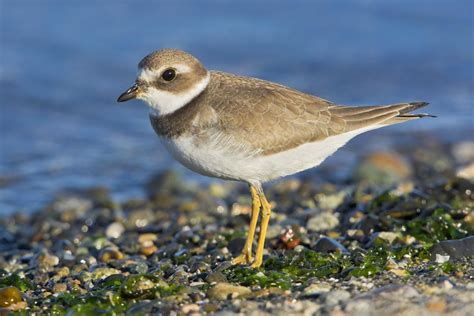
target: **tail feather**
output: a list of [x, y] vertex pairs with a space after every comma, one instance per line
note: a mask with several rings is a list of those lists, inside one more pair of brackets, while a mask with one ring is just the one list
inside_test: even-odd
[[427, 113], [415, 114], [411, 114], [410, 112], [428, 105], [430, 103], [424, 102], [411, 102], [409, 103], [404, 103], [381, 106], [366, 106], [360, 107], [338, 106], [330, 107], [330, 112], [334, 115], [339, 117], [346, 122], [346, 132], [373, 125], [384, 126], [400, 123], [411, 120], [426, 117], [436, 117]]

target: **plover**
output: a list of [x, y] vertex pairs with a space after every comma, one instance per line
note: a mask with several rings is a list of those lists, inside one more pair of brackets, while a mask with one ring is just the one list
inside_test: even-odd
[[[428, 116], [428, 114], [410, 114], [413, 110], [426, 106], [427, 102], [413, 102], [379, 106], [364, 106], [356, 107], [339, 105], [321, 98], [301, 92], [283, 85], [254, 78], [239, 76], [224, 72], [207, 70], [198, 59], [183, 51], [172, 49], [164, 49], [152, 53], [143, 58], [138, 65], [138, 76], [133, 86], [120, 95], [117, 101], [122, 102], [135, 98], [145, 101], [149, 106], [151, 124], [165, 146], [176, 159], [191, 170], [207, 176], [244, 182], [249, 185], [252, 201], [252, 212], [248, 234], [242, 253], [233, 260], [233, 264], [250, 264], [254, 267], [261, 267], [266, 233], [271, 213], [271, 207], [263, 192], [262, 183], [299, 172], [317, 166], [352, 138], [367, 131]], [[259, 237], [255, 258], [252, 257], [252, 246], [260, 211], [262, 209]]]

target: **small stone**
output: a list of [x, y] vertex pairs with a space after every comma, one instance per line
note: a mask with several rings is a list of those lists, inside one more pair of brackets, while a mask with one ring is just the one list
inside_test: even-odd
[[17, 303], [22, 302], [22, 298], [20, 290], [15, 287], [11, 286], [0, 289], [0, 307], [8, 307], [12, 305]]
[[347, 195], [348, 192], [342, 190], [332, 194], [318, 194], [314, 197], [318, 203], [319, 207], [324, 210], [333, 210], [337, 208], [344, 200]]
[[269, 287], [271, 288], [267, 288], [256, 291], [252, 293], [252, 297], [264, 297], [272, 295], [275, 296], [281, 296], [285, 294], [285, 292], [283, 289], [276, 287]]
[[147, 233], [139, 235], [138, 240], [139, 243], [143, 246], [150, 246], [154, 244], [154, 243], [158, 238], [159, 237], [155, 234], [151, 233]]
[[406, 270], [399, 268], [393, 268], [389, 270], [389, 271], [397, 276], [401, 277], [405, 277], [409, 275], [409, 274]]
[[325, 212], [319, 212], [313, 216], [308, 220], [307, 225], [306, 225], [308, 230], [316, 232], [320, 232], [333, 229], [337, 226], [339, 225], [339, 220], [333, 213], [324, 211]]
[[235, 256], [239, 254], [242, 250], [245, 244], [246, 240], [245, 238], [242, 238], [238, 237], [240, 238], [235, 238], [229, 241], [227, 247], [230, 252]]
[[442, 241], [436, 244], [430, 249], [431, 257], [432, 262], [437, 260], [437, 255], [448, 256], [450, 257], [450, 260], [463, 258], [466, 257], [474, 256], [474, 236], [470, 236], [465, 238], [457, 240], [448, 240]]
[[348, 302], [344, 310], [350, 315], [364, 316], [367, 315], [374, 315], [373, 311], [371, 314], [372, 306], [369, 300], [354, 300], [349, 302]]
[[337, 241], [331, 238], [327, 237], [321, 237], [312, 248], [315, 251], [323, 253], [329, 253], [333, 252], [340, 253], [348, 253], [348, 250], [341, 244]]
[[59, 257], [58, 257], [47, 252], [43, 252], [34, 257], [33, 258], [33, 265], [38, 265], [41, 270], [47, 271], [51, 271], [53, 267], [59, 264]]
[[53, 292], [55, 293], [59, 293], [66, 292], [67, 290], [67, 285], [63, 283], [56, 283], [53, 288]]
[[375, 246], [381, 245], [387, 243], [391, 245], [399, 236], [397, 233], [392, 232], [388, 232], [384, 231], [386, 232], [378, 232], [371, 234], [369, 242], [367, 243], [367, 247], [369, 248]]
[[347, 300], [351, 297], [351, 295], [348, 291], [342, 290], [335, 290], [327, 293], [325, 297], [325, 303], [329, 305], [337, 305], [341, 302], [343, 302]]
[[200, 309], [199, 305], [195, 304], [185, 304], [187, 305], [183, 305], [181, 311], [185, 314], [191, 313], [194, 312], [198, 313]]
[[212, 283], [217, 282], [215, 283], [223, 282], [227, 282], [227, 278], [226, 277], [223, 273], [219, 271], [216, 271], [211, 273], [207, 276], [206, 280], [208, 283]]
[[158, 248], [154, 245], [153, 244], [149, 246], [144, 246], [140, 247], [140, 253], [143, 255], [147, 256], [147, 257], [152, 255], [156, 253], [158, 250]]
[[357, 167], [354, 172], [354, 177], [356, 180], [365, 182], [376, 185], [390, 185], [401, 182], [410, 177], [412, 173], [412, 169], [409, 163], [401, 156], [395, 153], [383, 152], [375, 152], [365, 157], [361, 163]]
[[124, 256], [122, 252], [117, 249], [111, 247], [107, 247], [107, 248], [102, 249], [99, 254], [99, 260], [106, 263], [113, 260], [119, 260], [124, 258]]
[[447, 308], [447, 304], [445, 300], [440, 298], [433, 298], [433, 299], [426, 303], [426, 307], [429, 311], [437, 313], [443, 313], [445, 312]]
[[125, 230], [125, 228], [122, 223], [118, 222], [112, 222], [106, 229], [106, 236], [109, 238], [114, 238], [114, 239], [118, 238], [122, 235]]
[[435, 262], [438, 263], [444, 263], [449, 261], [450, 257], [449, 255], [444, 256], [437, 253], [436, 254]]
[[471, 163], [465, 166], [459, 168], [456, 172], [456, 176], [461, 178], [469, 180], [474, 182], [474, 162]]
[[228, 283], [217, 283], [213, 288], [209, 289], [207, 293], [208, 297], [212, 300], [225, 300], [229, 298], [234, 299], [239, 297], [243, 297], [247, 296], [252, 293], [249, 288], [242, 286], [235, 285]]
[[465, 141], [454, 145], [452, 149], [452, 153], [454, 157], [458, 163], [465, 163], [474, 162], [474, 141]]
[[91, 273], [91, 277], [93, 280], [97, 280], [99, 279], [101, 280], [106, 278], [111, 275], [116, 274], [121, 274], [121, 271], [113, 268], [103, 267], [99, 267], [101, 268], [97, 268]]
[[306, 287], [303, 291], [303, 295], [306, 296], [318, 296], [324, 293], [330, 292], [331, 288], [329, 285], [324, 284], [320, 284], [320, 282], [316, 281], [318, 282], [313, 283]]

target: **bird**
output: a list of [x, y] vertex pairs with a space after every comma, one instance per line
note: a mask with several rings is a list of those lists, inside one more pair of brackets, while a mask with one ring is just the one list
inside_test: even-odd
[[[206, 176], [243, 182], [248, 184], [252, 201], [250, 225], [245, 243], [240, 255], [231, 260], [233, 264], [245, 264], [258, 269], [262, 264], [266, 233], [271, 213], [271, 206], [264, 193], [262, 186], [265, 182], [300, 172], [317, 166], [351, 139], [359, 134], [382, 127], [431, 116], [425, 113], [417, 114], [410, 113], [429, 104], [425, 102], [411, 102], [377, 106], [350, 106], [340, 105], [277, 83], [218, 71], [207, 70], [201, 62], [189, 53], [181, 50], [167, 48], [151, 52], [139, 62], [135, 83], [118, 97], [117, 101], [122, 102], [134, 99], [142, 100], [150, 107], [149, 118], [154, 130], [173, 157], [189, 169]], [[252, 250], [259, 219], [260, 226], [257, 246], [254, 257]]]

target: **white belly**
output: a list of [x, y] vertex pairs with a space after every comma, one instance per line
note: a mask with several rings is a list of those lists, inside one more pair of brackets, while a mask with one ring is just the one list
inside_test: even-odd
[[353, 137], [369, 130], [377, 128], [382, 126], [372, 126], [372, 127], [330, 137], [322, 141], [307, 143], [286, 151], [270, 155], [246, 154], [242, 151], [230, 150], [227, 148], [221, 148], [213, 144], [206, 144], [196, 145], [192, 137], [180, 137], [176, 139], [161, 139], [164, 145], [178, 161], [188, 168], [203, 175], [226, 179], [238, 180], [248, 182], [264, 182], [295, 173], [317, 166]]

